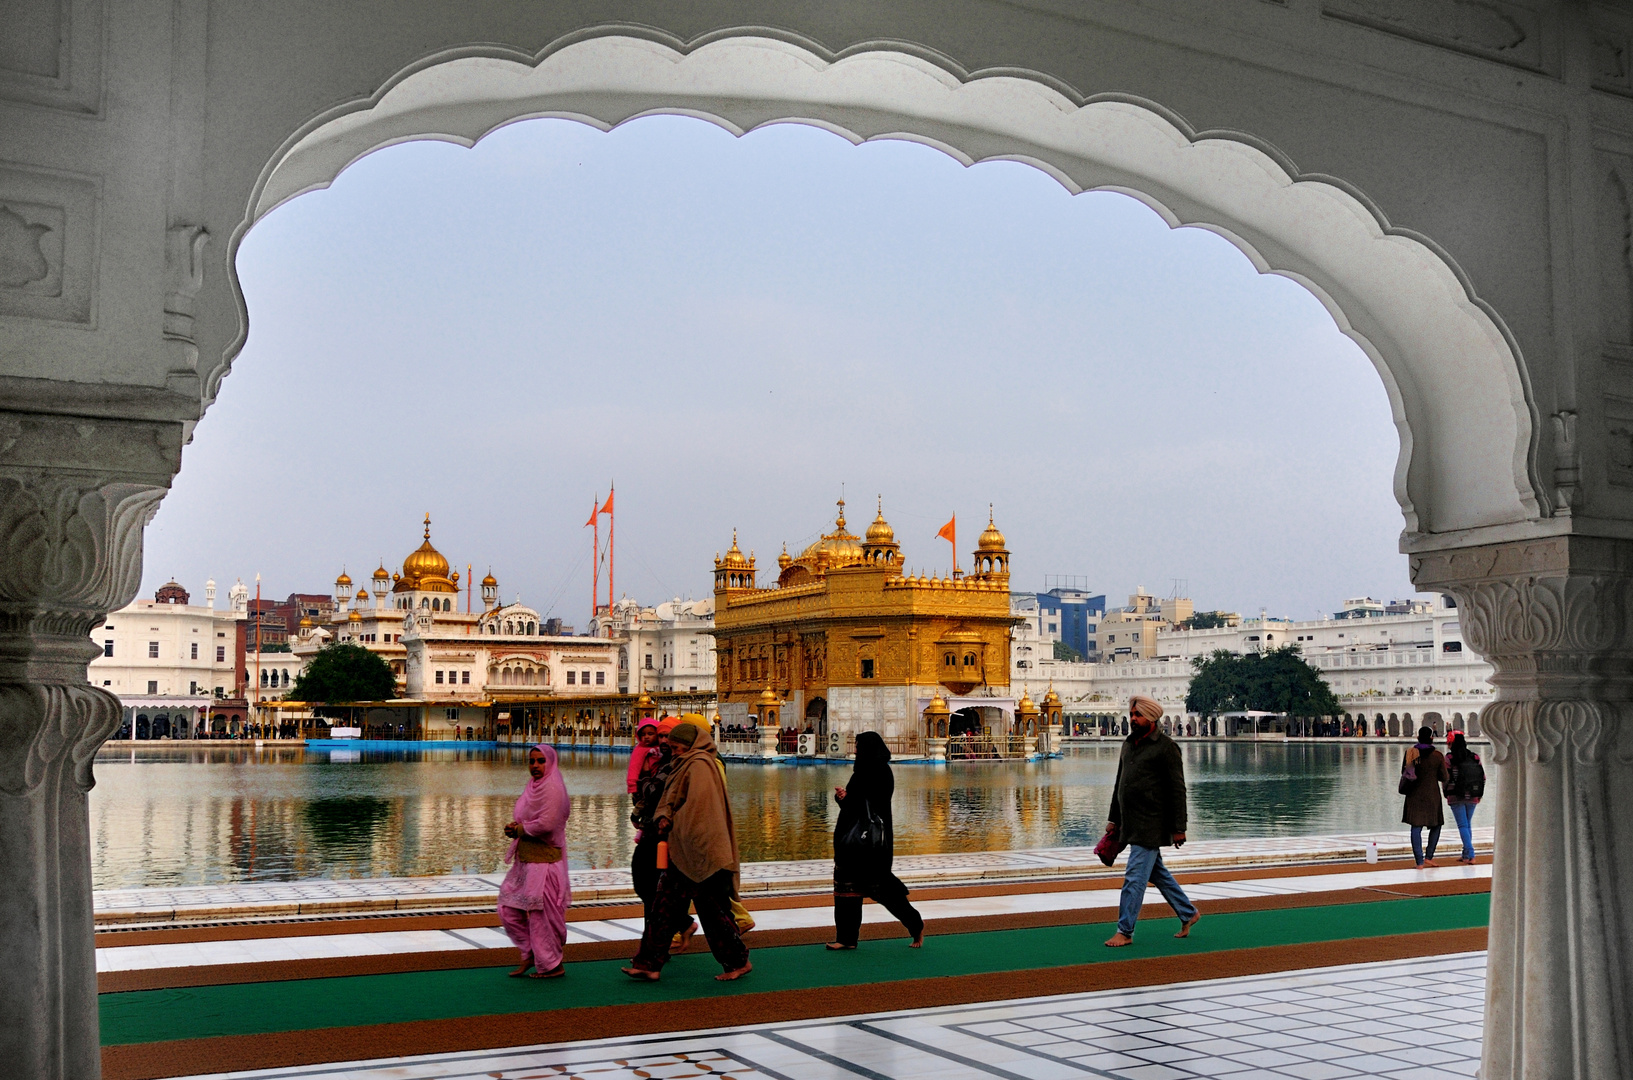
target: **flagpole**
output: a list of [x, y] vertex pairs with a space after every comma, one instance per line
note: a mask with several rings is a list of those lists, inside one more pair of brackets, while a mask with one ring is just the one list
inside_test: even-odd
[[599, 531], [600, 501], [597, 495], [593, 501], [591, 524], [593, 528], [592, 537], [592, 598], [591, 619], [597, 614], [599, 598], [599, 564], [600, 560]]
[[608, 552], [609, 574], [608, 606], [610, 615], [615, 596], [614, 584], [615, 566], [615, 515], [614, 496], [615, 488], [610, 483], [607, 503], [609, 520], [609, 539]]

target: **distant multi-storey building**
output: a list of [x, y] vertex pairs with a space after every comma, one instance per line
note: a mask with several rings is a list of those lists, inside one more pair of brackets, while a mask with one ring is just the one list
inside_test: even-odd
[[208, 723], [213, 703], [234, 698], [239, 690], [235, 669], [241, 646], [239, 634], [243, 612], [239, 607], [215, 610], [216, 585], [212, 579], [205, 586], [206, 605], [191, 605], [189, 593], [174, 580], [159, 589], [152, 600], [139, 600], [113, 613], [91, 636], [101, 652], [90, 664], [88, 680], [120, 697], [124, 715], [120, 738], [190, 738]]
[[714, 692], [716, 682], [714, 640], [712, 636], [714, 599], [684, 600], [676, 598], [649, 608], [627, 598], [599, 610], [591, 621], [590, 636], [619, 641], [618, 680], [620, 693]]
[[1295, 646], [1328, 683], [1345, 711], [1340, 720], [1353, 729], [1364, 723], [1368, 734], [1402, 736], [1426, 725], [1440, 733], [1455, 727], [1478, 735], [1480, 714], [1495, 697], [1488, 681], [1493, 667], [1465, 647], [1455, 602], [1446, 597], [1384, 604], [1364, 598], [1349, 601], [1332, 619], [1293, 621], [1260, 616], [1209, 630], [1180, 629], [1158, 618], [1143, 624], [1153, 635], [1141, 654], [1124, 656], [1115, 663], [1084, 664], [1041, 661], [1014, 677], [1035, 687], [1051, 682], [1079, 727], [1122, 722], [1128, 697], [1138, 693], [1162, 702], [1169, 718], [1200, 733], [1203, 718], [1186, 710], [1185, 701], [1194, 671], [1192, 661], [1222, 650], [1236, 655]]

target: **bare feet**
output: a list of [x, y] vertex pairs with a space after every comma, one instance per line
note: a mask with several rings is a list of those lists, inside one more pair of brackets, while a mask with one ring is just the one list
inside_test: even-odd
[[531, 957], [524, 957], [518, 967], [507, 973], [509, 977], [521, 977], [526, 975], [529, 969], [533, 967], [533, 962]]
[[630, 977], [639, 981], [647, 981], [654, 982], [658, 981], [660, 977], [660, 973], [656, 971], [649, 971], [642, 969], [631, 967], [624, 967], [620, 969]]
[[752, 971], [752, 963], [746, 961], [743, 967], [733, 970], [728, 970], [714, 977], [716, 981], [733, 981], [744, 976]]
[[1125, 947], [1131, 945], [1133, 941], [1132, 937], [1119, 931], [1104, 943], [1106, 947]]
[[830, 942], [826, 944], [826, 948], [831, 951], [847, 951], [854, 950], [858, 947], [855, 945], [848, 945], [838, 942]]
[[688, 926], [677, 934], [671, 950], [674, 953], [682, 953], [686, 951], [698, 928], [696, 920], [689, 922]]
[[1427, 859], [1417, 864], [1418, 869], [1431, 868], [1435, 868], [1439, 865], [1432, 859]]
[[1183, 920], [1180, 929], [1174, 936], [1176, 938], [1184, 938], [1188, 937], [1192, 927], [1200, 920], [1200, 911], [1192, 916], [1189, 920]]
[[566, 972], [564, 964], [558, 963], [555, 967], [546, 971], [537, 971], [533, 973], [531, 977], [535, 979], [547, 979], [565, 976]]
[[910, 948], [921, 948], [924, 940], [924, 932], [922, 928], [921, 930], [912, 940], [910, 944]]

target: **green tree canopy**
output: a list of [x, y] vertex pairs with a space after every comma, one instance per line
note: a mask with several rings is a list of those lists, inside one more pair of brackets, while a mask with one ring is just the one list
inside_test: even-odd
[[358, 645], [349, 643], [336, 643], [326, 646], [317, 653], [300, 674], [287, 697], [291, 700], [323, 705], [385, 700], [395, 696], [396, 684], [395, 677], [386, 659]]
[[1222, 628], [1228, 624], [1224, 612], [1215, 610], [1216, 611], [1197, 612], [1180, 624], [1183, 629], [1200, 630]]
[[1080, 662], [1084, 659], [1082, 655], [1070, 645], [1063, 641], [1055, 641], [1053, 645], [1053, 659], [1057, 661]]
[[1187, 711], [1208, 716], [1229, 712], [1251, 710], [1283, 713], [1294, 716], [1335, 716], [1344, 711], [1320, 673], [1303, 660], [1296, 645], [1264, 652], [1239, 655], [1218, 649], [1208, 657], [1193, 659], [1194, 674], [1186, 698]]

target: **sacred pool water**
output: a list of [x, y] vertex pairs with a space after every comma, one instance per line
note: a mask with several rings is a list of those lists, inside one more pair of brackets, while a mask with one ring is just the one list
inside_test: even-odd
[[[236, 748], [107, 750], [98, 756], [90, 801], [95, 888], [332, 878], [492, 872], [502, 864], [503, 830], [526, 775], [523, 752], [516, 750], [345, 751], [240, 747]], [[1396, 785], [1402, 746], [1325, 743], [1273, 744], [1202, 743], [1185, 745], [1192, 838], [1310, 835], [1402, 829]], [[894, 808], [898, 854], [1092, 845], [1102, 830], [1119, 747], [1108, 742], [1043, 762], [897, 767]], [[849, 777], [845, 766], [727, 766], [739, 842], [744, 861], [829, 858], [836, 811], [831, 790]], [[572, 801], [568, 849], [574, 867], [625, 866], [634, 836], [623, 782], [627, 753], [562, 751], [561, 762]]]

